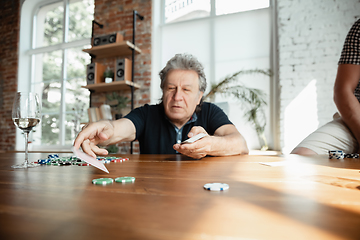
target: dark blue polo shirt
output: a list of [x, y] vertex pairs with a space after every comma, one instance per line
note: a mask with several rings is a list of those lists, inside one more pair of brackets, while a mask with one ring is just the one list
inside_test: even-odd
[[[177, 142], [177, 132], [173, 124], [168, 119], [165, 114], [163, 104], [151, 105], [146, 104], [142, 107], [136, 108], [124, 117], [132, 121], [134, 123], [136, 130], [136, 138], [139, 142], [141, 154], [174, 154], [177, 152], [173, 149], [173, 145]], [[197, 118], [193, 121], [190, 120], [182, 129], [182, 141], [188, 139], [187, 135], [193, 126], [200, 126], [204, 128], [209, 135], [213, 135], [216, 130], [220, 127], [227, 124], [232, 124], [224, 112], [217, 106], [215, 104], [203, 102], [200, 111], [196, 113]]]

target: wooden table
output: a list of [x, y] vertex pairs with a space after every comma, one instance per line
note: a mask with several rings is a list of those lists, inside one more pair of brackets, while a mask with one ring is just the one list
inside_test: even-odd
[[[13, 169], [9, 166], [23, 161], [24, 153], [2, 153], [0, 159], [0, 239], [172, 239], [319, 239], [360, 239], [360, 160], [328, 160], [326, 156], [311, 158], [296, 156], [257, 156], [207, 157], [201, 160], [190, 160], [178, 155], [120, 155], [131, 159], [125, 162], [105, 164], [111, 173], [107, 174], [91, 166], [43, 166], [31, 169]], [[92, 184], [92, 179], [104, 177], [116, 178], [120, 176], [133, 176], [137, 180], [133, 183], [127, 184], [115, 183], [104, 186]], [[229, 190], [222, 192], [214, 192], [203, 189], [203, 185], [210, 182], [221, 182], [229, 184]], [[34, 161], [48, 155], [44, 153], [30, 153], [30, 160]], [[259, 162], [267, 163], [278, 162], [281, 166], [267, 166]]]

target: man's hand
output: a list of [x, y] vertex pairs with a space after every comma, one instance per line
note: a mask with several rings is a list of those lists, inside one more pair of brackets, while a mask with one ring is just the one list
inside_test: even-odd
[[[211, 143], [210, 136], [207, 136], [203, 138], [192, 143], [180, 144], [175, 144], [173, 147], [175, 150], [182, 154], [190, 157], [195, 159], [199, 159], [205, 157], [210, 151], [211, 153]], [[192, 128], [190, 132], [188, 133], [188, 137], [190, 138], [200, 133], [204, 133], [207, 134], [207, 132], [201, 127], [196, 126]]]
[[[180, 153], [195, 159], [199, 159], [205, 157], [206, 155], [217, 156], [226, 156], [240, 154], [248, 154], [248, 150], [247, 145], [245, 140], [242, 136], [237, 130], [235, 126], [231, 124], [227, 124], [220, 127], [216, 130], [213, 136], [207, 136], [193, 143], [187, 144], [176, 144], [172, 147]], [[193, 127], [189, 133], [187, 137], [192, 137], [200, 133], [208, 133], [201, 127]]]
[[106, 140], [110, 139], [114, 134], [114, 128], [113, 124], [109, 121], [98, 121], [100, 122], [91, 123], [84, 126], [82, 130], [78, 135], [74, 142], [74, 146], [77, 150], [81, 146], [83, 151], [91, 156], [96, 157], [96, 155], [107, 155], [108, 153], [106, 149], [102, 149], [97, 146], [99, 144], [106, 144]]

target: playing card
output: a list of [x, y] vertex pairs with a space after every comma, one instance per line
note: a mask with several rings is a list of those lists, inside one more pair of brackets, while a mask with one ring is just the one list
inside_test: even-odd
[[192, 143], [208, 135], [204, 133], [200, 133], [182, 142], [181, 144], [190, 143]]
[[75, 155], [75, 156], [88, 163], [95, 167], [99, 168], [99, 169], [108, 173], [110, 173], [109, 172], [105, 166], [104, 166], [102, 162], [99, 161], [95, 158], [94, 158], [87, 154], [83, 152], [78, 149], [76, 149], [73, 147], [72, 146], [72, 150]]

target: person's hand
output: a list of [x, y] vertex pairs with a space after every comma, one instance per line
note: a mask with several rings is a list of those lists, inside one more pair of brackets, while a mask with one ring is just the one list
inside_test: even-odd
[[[207, 153], [211, 151], [211, 142], [212, 137], [211, 136], [207, 136], [203, 138], [192, 143], [181, 144], [177, 144], [173, 145], [173, 148], [180, 153], [195, 159], [199, 159], [204, 157], [208, 154]], [[196, 126], [192, 128], [190, 132], [188, 133], [188, 137], [190, 138], [200, 133], [204, 133], [207, 134], [207, 132], [201, 127]]]
[[108, 153], [106, 149], [99, 148], [97, 145], [100, 144], [106, 144], [106, 140], [110, 139], [114, 134], [114, 128], [113, 124], [109, 121], [98, 121], [100, 122], [90, 123], [83, 127], [81, 132], [78, 135], [74, 142], [74, 146], [77, 150], [81, 147], [84, 152], [96, 158], [96, 155], [107, 155]]

